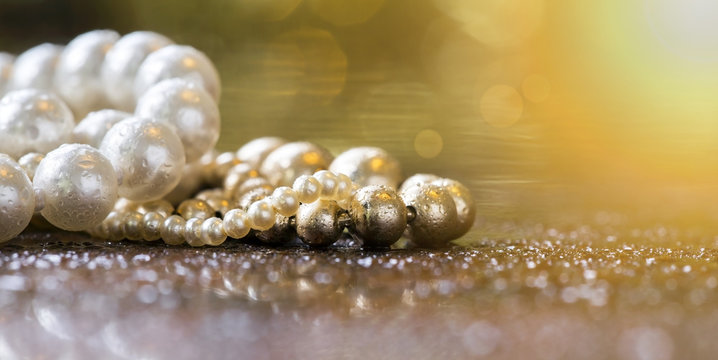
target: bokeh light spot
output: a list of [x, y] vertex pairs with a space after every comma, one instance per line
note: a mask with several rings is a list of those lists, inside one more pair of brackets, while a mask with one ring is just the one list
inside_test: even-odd
[[415, 150], [420, 157], [428, 159], [437, 157], [441, 152], [443, 148], [443, 138], [437, 131], [430, 129], [424, 129], [417, 134], [414, 141]]
[[551, 85], [548, 79], [543, 76], [539, 74], [532, 74], [525, 78], [521, 86], [524, 97], [530, 101], [535, 103], [539, 103], [545, 101], [549, 97], [551, 89]]
[[523, 99], [516, 89], [507, 85], [495, 85], [484, 92], [479, 102], [479, 110], [484, 120], [492, 126], [501, 128], [511, 126], [519, 120], [523, 112]]
[[350, 25], [363, 23], [373, 16], [383, 5], [384, 0], [347, 0], [343, 1], [329, 0], [309, 0], [309, 4], [313, 12], [319, 16], [324, 20], [338, 26]]

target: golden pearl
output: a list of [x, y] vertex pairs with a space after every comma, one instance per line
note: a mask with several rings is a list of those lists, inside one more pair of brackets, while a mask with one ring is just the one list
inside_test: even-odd
[[352, 228], [357, 235], [362, 238], [365, 247], [388, 247], [400, 239], [407, 226], [407, 209], [403, 201], [391, 187], [373, 185], [362, 188], [355, 192], [349, 210], [353, 224]]
[[252, 140], [244, 145], [237, 151], [236, 156], [239, 160], [252, 166], [253, 167], [259, 167], [263, 160], [273, 151], [287, 142], [286, 140], [278, 137], [262, 137]]
[[268, 244], [280, 244], [290, 242], [295, 236], [295, 232], [289, 221], [289, 217], [278, 214], [277, 213], [274, 222], [274, 223], [270, 229], [258, 232], [254, 235], [262, 242]]
[[203, 220], [215, 216], [215, 210], [205, 201], [197, 199], [189, 199], [182, 202], [178, 207], [177, 211], [181, 216], [187, 220], [194, 218], [198, 218]]
[[354, 182], [361, 186], [376, 185], [384, 185], [396, 189], [401, 181], [401, 170], [399, 161], [383, 149], [375, 147], [357, 147], [346, 151], [336, 157], [329, 168], [330, 171], [347, 175]]
[[293, 142], [281, 146], [270, 153], [262, 163], [259, 169], [260, 174], [264, 176], [273, 186], [290, 186], [294, 183], [295, 179], [302, 175], [310, 175], [320, 170], [327, 169], [334, 157], [327, 150], [320, 146], [309, 142]]
[[125, 214], [122, 218], [123, 228], [123, 232], [126, 239], [133, 240], [142, 240], [143, 238], [142, 234], [143, 214], [136, 211], [132, 211]]
[[147, 241], [153, 241], [157, 240], [161, 238], [161, 227], [165, 219], [165, 215], [157, 212], [149, 212], [144, 215], [142, 221], [143, 226], [141, 228], [142, 237]]
[[404, 190], [400, 195], [407, 206], [411, 206], [414, 210], [416, 214], [413, 220], [409, 223], [405, 235], [419, 246], [425, 247], [436, 248], [445, 246], [448, 242], [454, 238], [455, 228], [459, 226], [458, 217], [456, 211], [456, 206], [448, 190], [436, 185], [423, 183]]
[[476, 215], [476, 209], [474, 200], [468, 188], [457, 181], [443, 178], [443, 179], [433, 181], [432, 184], [440, 186], [446, 189], [452, 197], [456, 206], [459, 225], [454, 230], [453, 239], [459, 238], [468, 232], [473, 225]]
[[160, 230], [160, 234], [163, 241], [168, 245], [179, 245], [183, 244], [185, 240], [184, 236], [186, 221], [181, 216], [177, 215], [170, 215], [162, 224]]
[[307, 244], [311, 246], [327, 246], [332, 244], [337, 241], [343, 232], [344, 228], [339, 221], [339, 216], [342, 210], [334, 200], [319, 200], [312, 203], [301, 204], [296, 216], [296, 225], [297, 235]]
[[399, 193], [403, 192], [407, 189], [411, 187], [415, 186], [419, 184], [428, 183], [441, 179], [440, 177], [432, 174], [418, 173], [420, 174], [415, 174], [406, 179], [401, 185], [399, 189]]

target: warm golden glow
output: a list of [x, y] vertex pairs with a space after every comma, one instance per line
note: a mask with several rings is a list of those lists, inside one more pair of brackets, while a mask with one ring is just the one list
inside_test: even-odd
[[483, 93], [479, 102], [479, 110], [484, 120], [491, 125], [500, 128], [511, 126], [519, 120], [523, 111], [523, 100], [517, 90], [510, 86], [506, 85], [497, 85], [490, 88]]
[[313, 165], [318, 164], [321, 159], [321, 155], [319, 153], [315, 152], [308, 152], [304, 154], [303, 154], [302, 158], [305, 163], [308, 164]]
[[429, 159], [437, 157], [441, 153], [443, 146], [443, 140], [441, 136], [437, 131], [430, 129], [426, 129], [419, 132], [416, 136], [414, 142], [415, 150], [420, 157]]

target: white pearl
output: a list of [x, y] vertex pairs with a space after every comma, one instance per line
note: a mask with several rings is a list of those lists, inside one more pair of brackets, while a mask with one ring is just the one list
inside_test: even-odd
[[23, 169], [12, 159], [8, 156], [4, 154], [0, 154], [0, 242], [5, 242], [15, 237], [25, 229], [31, 220], [35, 206], [35, 201], [34, 192], [30, 180]]
[[220, 130], [220, 114], [217, 104], [213, 99], [201, 86], [186, 80], [176, 78], [162, 81], [155, 85], [145, 92], [143, 96], [139, 98], [135, 112], [135, 116], [164, 121], [173, 125], [184, 146], [187, 162], [194, 162], [214, 148], [219, 138]]
[[351, 198], [353, 190], [354, 184], [352, 180], [345, 174], [340, 173], [336, 174], [337, 178], [337, 189], [336, 198], [338, 202], [340, 202]]
[[401, 171], [399, 161], [384, 150], [376, 147], [356, 147], [348, 150], [338, 155], [330, 165], [329, 170], [335, 173], [341, 173], [347, 175], [360, 186], [377, 185], [382, 185], [391, 187], [396, 189], [401, 181]]
[[160, 239], [161, 235], [161, 227], [165, 219], [165, 215], [155, 212], [148, 212], [144, 214], [142, 221], [141, 233], [144, 240], [149, 241], [154, 241]]
[[201, 227], [203, 219], [196, 218], [192, 218], [186, 221], [185, 228], [185, 233], [184, 231], [185, 240], [190, 246], [195, 247], [199, 247], [204, 245], [201, 238]]
[[13, 66], [14, 56], [8, 53], [0, 52], [0, 97], [8, 90], [8, 85], [13, 70]]
[[258, 168], [266, 157], [274, 150], [286, 143], [286, 140], [278, 137], [262, 137], [253, 140], [240, 147], [237, 152], [237, 158], [243, 163], [249, 164], [253, 168]]
[[105, 90], [100, 77], [101, 68], [105, 55], [120, 36], [116, 32], [109, 30], [94, 30], [78, 36], [69, 43], [60, 55], [54, 77], [54, 86], [59, 95], [64, 99], [78, 116], [83, 116], [93, 110], [99, 109], [106, 105]]
[[260, 174], [267, 178], [272, 185], [277, 186], [288, 186], [292, 184], [298, 176], [307, 174], [310, 175], [320, 170], [327, 169], [334, 156], [321, 146], [308, 142], [292, 142], [281, 146], [270, 153], [262, 163], [259, 169]]
[[248, 234], [251, 229], [251, 221], [248, 216], [246, 212], [240, 209], [233, 209], [225, 214], [223, 221], [223, 227], [225, 231], [228, 236], [235, 239], [239, 239], [244, 237]]
[[106, 91], [106, 96], [108, 100], [115, 108], [127, 111], [131, 111], [135, 108], [134, 82], [137, 72], [141, 64], [149, 54], [165, 46], [174, 43], [164, 36], [154, 32], [146, 31], [137, 31], [125, 35], [117, 41], [107, 53], [101, 69], [101, 78]]
[[186, 221], [181, 216], [177, 215], [171, 215], [163, 222], [160, 228], [160, 234], [162, 239], [166, 244], [171, 245], [179, 245], [183, 244], [185, 240], [184, 238]]
[[274, 224], [276, 216], [275, 210], [274, 210], [269, 199], [266, 198], [255, 202], [250, 205], [247, 212], [252, 224], [252, 228], [262, 231], [270, 229]]
[[213, 246], [217, 246], [222, 244], [227, 239], [227, 235], [223, 228], [223, 223], [221, 219], [213, 217], [203, 221], [201, 227], [200, 231], [202, 242], [207, 245]]
[[221, 87], [219, 75], [211, 60], [202, 52], [190, 46], [169, 45], [150, 54], [139, 67], [134, 85], [134, 92], [135, 98], [140, 98], [149, 88], [163, 80], [173, 78], [183, 78], [200, 84], [212, 95], [216, 102], [219, 102]]
[[276, 211], [278, 213], [284, 216], [290, 216], [295, 215], [299, 207], [300, 203], [296, 192], [292, 188], [286, 187], [279, 187], [274, 190], [271, 197], [272, 204]]
[[180, 181], [185, 163], [184, 149], [179, 138], [167, 123], [133, 117], [121, 121], [111, 128], [101, 143], [100, 150], [112, 163], [120, 181], [119, 195], [128, 199], [147, 201], [159, 199], [169, 193]]
[[35, 152], [46, 153], [64, 143], [69, 142], [74, 125], [74, 118], [72, 113], [62, 100], [55, 95], [48, 92], [32, 89], [13, 91], [5, 95], [0, 102], [0, 134], [2, 134], [2, 141], [0, 141], [0, 152], [17, 158], [29, 152]]
[[46, 90], [53, 90], [53, 82], [56, 65], [60, 55], [64, 48], [63, 46], [48, 43], [44, 43], [28, 50], [19, 55], [15, 61], [9, 85], [9, 89], [21, 89], [32, 88]]
[[50, 223], [61, 229], [74, 231], [88, 229], [102, 222], [113, 209], [117, 196], [117, 177], [110, 161], [96, 149], [84, 144], [66, 144], [51, 152], [41, 161], [36, 171], [34, 179], [34, 188], [44, 194], [44, 209], [40, 212]]
[[293, 189], [297, 194], [298, 198], [301, 203], [311, 203], [319, 199], [320, 194], [321, 190], [321, 183], [315, 177], [308, 175], [302, 175], [295, 180], [293, 185]]
[[110, 109], [101, 110], [89, 113], [85, 118], [76, 125], [73, 131], [73, 142], [87, 144], [96, 148], [99, 148], [103, 138], [113, 125], [120, 121], [133, 116], [131, 114], [121, 111]]
[[338, 188], [338, 180], [337, 176], [333, 173], [326, 170], [322, 170], [312, 175], [319, 181], [321, 185], [320, 198], [322, 199], [335, 200]]
[[18, 160], [18, 164], [23, 168], [31, 181], [33, 179], [37, 168], [44, 157], [44, 155], [39, 153], [27, 153]]

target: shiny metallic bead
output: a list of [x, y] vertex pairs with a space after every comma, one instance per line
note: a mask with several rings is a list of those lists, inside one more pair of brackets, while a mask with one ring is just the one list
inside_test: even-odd
[[336, 195], [337, 193], [339, 180], [335, 174], [327, 170], [320, 170], [312, 176], [317, 179], [321, 185], [319, 196], [320, 199], [331, 200], [336, 200]]
[[232, 238], [237, 239], [243, 238], [248, 235], [251, 229], [251, 221], [245, 211], [240, 209], [232, 209], [225, 214], [223, 221], [223, 227], [227, 235]]
[[241, 163], [232, 167], [228, 172], [223, 182], [223, 187], [227, 196], [231, 197], [235, 197], [237, 195], [237, 191], [240, 185], [241, 185], [247, 180], [259, 176], [259, 172], [250, 165], [246, 163]]
[[431, 174], [419, 173], [413, 175], [406, 179], [404, 181], [401, 185], [398, 191], [400, 194], [405, 191], [409, 188], [415, 186], [419, 184], [430, 183], [437, 180], [441, 179], [439, 176]]
[[185, 236], [184, 238], [186, 222], [185, 219], [178, 215], [172, 215], [165, 219], [160, 228], [160, 234], [163, 241], [168, 245], [182, 245], [185, 241]]
[[174, 208], [171, 203], [165, 200], [159, 199], [161, 200], [156, 200], [143, 203], [138, 206], [138, 211], [144, 214], [152, 212], [155, 212], [165, 217], [169, 216], [174, 212]]
[[265, 187], [259, 187], [249, 191], [241, 196], [237, 201], [237, 207], [244, 210], [248, 209], [251, 204], [255, 202], [270, 196], [272, 192], [271, 188]]
[[42, 160], [46, 156], [40, 153], [36, 153], [32, 152], [24, 155], [18, 160], [18, 164], [23, 168], [31, 181], [33, 179], [36, 170]]
[[319, 198], [322, 186], [322, 184], [315, 177], [308, 175], [302, 175], [295, 180], [292, 187], [297, 194], [298, 198], [301, 203], [310, 203], [315, 201]]
[[458, 217], [456, 211], [456, 206], [449, 191], [439, 186], [428, 184], [418, 184], [420, 185], [410, 187], [399, 194], [407, 206], [411, 206], [416, 213], [414, 220], [409, 223], [405, 235], [419, 246], [424, 247], [436, 248], [446, 246], [448, 242], [454, 238], [455, 229], [459, 224]]
[[327, 169], [333, 158], [331, 154], [324, 148], [312, 143], [306, 142], [293, 142], [282, 145], [270, 153], [262, 163], [259, 169], [260, 174], [269, 180], [270, 184], [277, 186], [291, 186], [298, 177], [302, 175], [311, 175], [320, 170]]
[[161, 228], [164, 221], [167, 215], [162, 214], [157, 212], [148, 212], [143, 215], [142, 224], [143, 224], [141, 228], [142, 238], [147, 241], [153, 241], [161, 239]]
[[135, 211], [126, 213], [122, 217], [123, 229], [124, 237], [129, 240], [142, 240], [143, 238], [142, 230], [143, 224], [143, 214]]
[[189, 199], [184, 201], [178, 206], [177, 211], [184, 219], [188, 220], [192, 218], [203, 219], [201, 220], [207, 219], [215, 215], [215, 211], [206, 201], [195, 199]]
[[335, 173], [341, 173], [347, 175], [354, 182], [361, 186], [374, 185], [384, 185], [396, 189], [401, 181], [401, 168], [398, 160], [381, 148], [373, 147], [357, 147], [348, 150], [338, 155], [330, 165], [329, 170]]
[[215, 246], [220, 245], [225, 242], [227, 238], [227, 234], [223, 228], [223, 223], [222, 219], [216, 217], [212, 217], [203, 221], [201, 225], [200, 233], [202, 242], [206, 245]]
[[296, 192], [292, 188], [286, 187], [279, 187], [274, 190], [271, 196], [272, 204], [278, 214], [285, 216], [290, 216], [295, 215], [299, 207], [300, 203]]
[[363, 241], [365, 247], [388, 247], [400, 239], [407, 226], [407, 212], [406, 205], [393, 188], [377, 185], [372, 185], [361, 188], [355, 192], [349, 209], [349, 214], [353, 223], [352, 229]]
[[251, 204], [247, 210], [247, 214], [251, 220], [252, 228], [261, 231], [270, 229], [274, 224], [276, 212], [272, 206], [270, 200], [266, 198], [255, 202]]
[[334, 200], [319, 200], [311, 203], [301, 205], [296, 216], [296, 226], [297, 234], [302, 240], [305, 243], [312, 246], [327, 246], [332, 244], [338, 240], [344, 229], [339, 220], [340, 213], [343, 211]]
[[457, 181], [445, 178], [443, 179], [433, 181], [432, 184], [440, 186], [446, 189], [452, 197], [456, 206], [458, 221], [459, 224], [454, 229], [453, 239], [459, 238], [468, 232], [473, 225], [476, 215], [476, 208], [474, 200], [469, 189]]
[[273, 151], [287, 142], [286, 140], [278, 137], [262, 137], [253, 140], [240, 147], [236, 154], [238, 159], [243, 163], [247, 164], [253, 168], [258, 168], [267, 156]]
[[294, 228], [290, 225], [289, 217], [278, 214], [277, 213], [273, 225], [270, 229], [258, 232], [254, 235], [262, 242], [268, 244], [279, 244], [286, 243], [293, 239], [296, 236]]
[[205, 219], [194, 218], [190, 218], [185, 224], [185, 230], [184, 237], [186, 243], [193, 247], [199, 247], [204, 246], [201, 236], [201, 226], [204, 220]]

